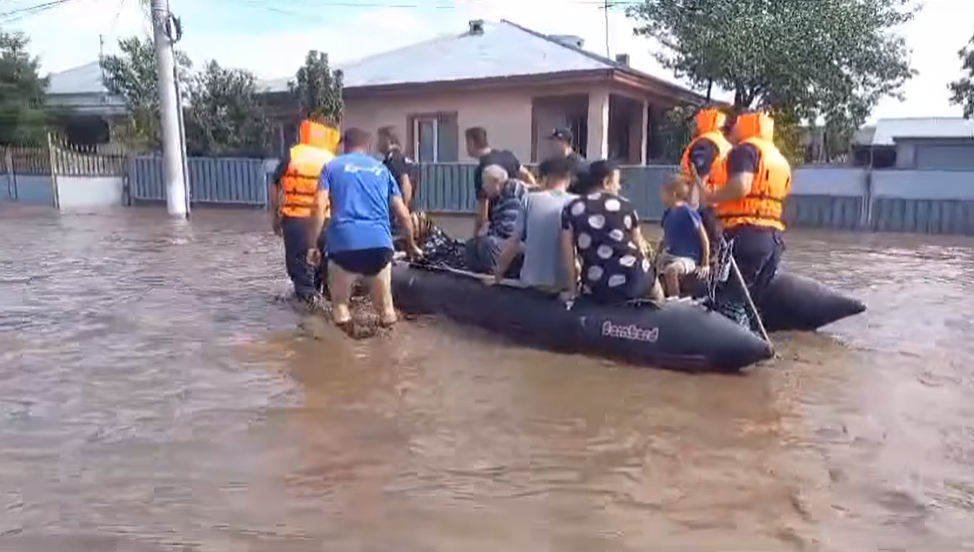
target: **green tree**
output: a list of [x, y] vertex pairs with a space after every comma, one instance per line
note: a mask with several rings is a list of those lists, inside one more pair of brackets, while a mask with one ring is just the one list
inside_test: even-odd
[[190, 87], [190, 103], [186, 117], [187, 149], [191, 155], [234, 156], [260, 157], [268, 155], [270, 128], [260, 100], [260, 88], [257, 77], [249, 71], [223, 68], [216, 61], [210, 61], [201, 72], [194, 77]]
[[963, 77], [949, 84], [948, 86], [951, 93], [950, 104], [963, 106], [963, 110], [964, 118], [971, 119], [974, 115], [974, 37], [972, 37], [969, 43], [957, 53], [962, 62]]
[[27, 50], [29, 39], [21, 33], [5, 33], [0, 30], [0, 145], [29, 145], [36, 146], [46, 143], [48, 113], [45, 107], [45, 96], [49, 78], [39, 75], [39, 59], [30, 55]]
[[[122, 98], [126, 105], [129, 115], [129, 127], [125, 133], [131, 146], [154, 148], [159, 147], [161, 134], [158, 77], [153, 41], [151, 37], [140, 37], [134, 36], [119, 40], [119, 54], [104, 57], [99, 61], [104, 73], [104, 83], [109, 92]], [[177, 80], [181, 90], [185, 90], [191, 78], [190, 73], [192, 63], [186, 54], [177, 50], [175, 54], [177, 69]]]
[[903, 84], [916, 73], [909, 65], [905, 40], [894, 31], [895, 27], [911, 19], [915, 11], [914, 0], [645, 0], [627, 9], [627, 15], [638, 23], [637, 34], [656, 38], [662, 46], [656, 56], [662, 64], [700, 89], [715, 85], [733, 92], [735, 110], [765, 109], [802, 120], [824, 119], [833, 126], [856, 128], [863, 123], [879, 100], [887, 96], [900, 97]]
[[342, 96], [343, 86], [343, 74], [341, 70], [330, 68], [328, 54], [313, 50], [308, 52], [304, 65], [297, 71], [295, 80], [288, 83], [289, 89], [297, 101], [302, 117], [313, 117], [336, 125], [340, 122], [344, 105]]

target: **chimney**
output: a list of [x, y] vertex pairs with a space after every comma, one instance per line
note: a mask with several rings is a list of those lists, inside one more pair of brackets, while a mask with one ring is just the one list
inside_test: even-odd
[[469, 30], [469, 35], [483, 35], [484, 31], [484, 20], [480, 19], [475, 20], [471, 20], [468, 22]]
[[630, 63], [630, 58], [629, 54], [616, 54], [615, 59], [616, 63], [620, 65], [625, 67], [629, 67]]
[[549, 38], [562, 44], [574, 48], [583, 49], [584, 43], [584, 39], [576, 35], [550, 35]]

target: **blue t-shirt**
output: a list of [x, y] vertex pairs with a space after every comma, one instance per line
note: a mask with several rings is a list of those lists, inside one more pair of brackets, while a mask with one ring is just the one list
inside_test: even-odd
[[331, 205], [331, 219], [328, 228], [327, 251], [331, 253], [352, 250], [379, 248], [393, 249], [392, 235], [390, 225], [390, 201], [393, 196], [402, 196], [398, 185], [389, 171], [382, 162], [366, 154], [356, 152], [339, 156], [327, 164], [320, 178], [320, 189], [329, 192]]
[[663, 243], [664, 249], [672, 256], [689, 258], [698, 263], [702, 262], [703, 254], [699, 230], [702, 224], [702, 220], [698, 211], [685, 203], [680, 203], [669, 208], [664, 212], [661, 223], [664, 231]]

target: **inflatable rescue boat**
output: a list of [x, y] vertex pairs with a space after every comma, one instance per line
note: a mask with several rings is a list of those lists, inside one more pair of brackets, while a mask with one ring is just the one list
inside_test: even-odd
[[397, 307], [406, 313], [443, 315], [459, 323], [481, 327], [516, 341], [560, 351], [584, 353], [627, 360], [636, 364], [679, 370], [736, 372], [773, 356], [772, 346], [753, 333], [693, 300], [668, 301], [660, 303], [645, 302], [637, 305], [605, 306], [581, 298], [569, 307], [556, 298], [511, 284], [487, 285], [479, 275], [444, 267], [432, 267], [396, 262], [392, 274], [393, 292]]

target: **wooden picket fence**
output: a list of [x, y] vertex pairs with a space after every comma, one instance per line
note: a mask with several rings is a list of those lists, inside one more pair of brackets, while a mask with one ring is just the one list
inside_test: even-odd
[[46, 176], [56, 175], [73, 176], [124, 176], [128, 169], [128, 154], [123, 147], [117, 144], [109, 144], [97, 146], [82, 146], [71, 144], [57, 136], [51, 134], [46, 147], [2, 147], [2, 160], [4, 172], [8, 174]]

